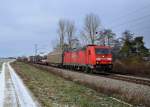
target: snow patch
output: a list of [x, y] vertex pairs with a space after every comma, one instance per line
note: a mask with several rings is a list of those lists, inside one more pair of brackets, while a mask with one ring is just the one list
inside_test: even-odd
[[134, 106], [130, 104], [120, 100], [113, 97], [108, 97], [119, 102], [123, 104], [127, 105], [131, 107], [132, 107]]
[[5, 68], [5, 64], [7, 63], [3, 63], [2, 68], [0, 75], [0, 83], [1, 81], [0, 86], [0, 107], [3, 107], [4, 97], [5, 83], [5, 70], [4, 72]]
[[20, 77], [16, 74], [14, 70], [10, 65], [11, 64], [7, 63], [8, 65], [12, 80], [13, 81], [17, 96], [18, 96], [19, 102], [21, 106], [22, 107], [38, 107], [38, 103], [34, 100], [30, 94], [30, 93], [26, 87], [25, 86], [23, 82]]

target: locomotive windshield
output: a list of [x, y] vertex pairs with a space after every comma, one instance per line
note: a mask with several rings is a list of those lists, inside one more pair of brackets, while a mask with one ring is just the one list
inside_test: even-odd
[[96, 54], [111, 54], [111, 50], [109, 49], [96, 48], [95, 50]]

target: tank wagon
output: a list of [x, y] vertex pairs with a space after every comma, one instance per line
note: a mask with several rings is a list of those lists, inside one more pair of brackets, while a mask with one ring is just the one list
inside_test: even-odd
[[53, 65], [70, 69], [75, 69], [84, 71], [88, 72], [99, 71], [111, 71], [113, 67], [112, 60], [112, 58], [111, 47], [105, 46], [92, 45], [88, 45], [80, 49], [63, 51], [59, 50], [55, 50], [55, 51], [48, 54], [47, 60], [47, 64], [49, 65]]

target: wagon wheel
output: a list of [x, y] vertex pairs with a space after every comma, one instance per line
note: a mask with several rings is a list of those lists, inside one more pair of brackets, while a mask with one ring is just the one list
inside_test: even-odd
[[92, 69], [90, 69], [90, 73], [93, 74], [94, 72], [94, 70]]
[[90, 73], [90, 68], [87, 66], [86, 65], [84, 72], [86, 73]]

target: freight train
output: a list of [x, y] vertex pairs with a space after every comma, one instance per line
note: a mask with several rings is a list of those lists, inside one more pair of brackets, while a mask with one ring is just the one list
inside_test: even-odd
[[103, 71], [107, 71], [108, 72], [112, 71], [113, 66], [112, 59], [111, 47], [107, 46], [89, 45], [88, 45], [84, 47], [79, 49], [72, 50], [68, 50], [64, 51], [64, 52], [60, 50], [56, 50], [48, 54], [47, 59], [46, 61], [47, 65], [51, 65], [65, 68], [70, 69], [74, 69], [87, 72]]
[[100, 72], [102, 71], [111, 72], [113, 67], [112, 58], [111, 47], [107, 46], [89, 45], [88, 45], [84, 47], [79, 49], [69, 50], [62, 51], [61, 49], [56, 49], [52, 52], [49, 53], [46, 57], [42, 59], [41, 57], [35, 57], [33, 56], [28, 58], [28, 62], [36, 63], [38, 64], [49, 65], [57, 67], [61, 67], [62, 68], [78, 70], [83, 71], [88, 73], [91, 72]]

